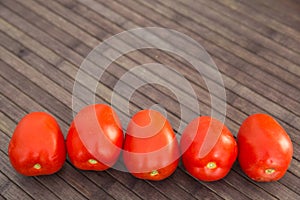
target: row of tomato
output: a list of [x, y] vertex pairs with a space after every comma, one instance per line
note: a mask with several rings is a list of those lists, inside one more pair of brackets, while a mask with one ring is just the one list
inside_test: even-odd
[[120, 121], [117, 115], [110, 106], [102, 104], [95, 104], [82, 109], [75, 117], [69, 129], [66, 141], [56, 120], [49, 114], [42, 112], [34, 112], [27, 115], [19, 122], [10, 141], [8, 150], [10, 161], [15, 170], [24, 175], [29, 176], [45, 175], [52, 174], [60, 170], [65, 161], [67, 152], [72, 164], [79, 169], [101, 171], [113, 166], [122, 151], [123, 161], [129, 172], [138, 178], [152, 180], [162, 180], [171, 175], [177, 167], [180, 157], [185, 168], [191, 175], [203, 181], [215, 181], [226, 177], [237, 157], [243, 171], [252, 179], [256, 181], [272, 181], [280, 179], [286, 173], [292, 158], [293, 150], [292, 143], [287, 133], [271, 116], [264, 114], [255, 114], [248, 117], [242, 124], [237, 136], [237, 142], [227, 127], [219, 121], [207, 116], [198, 117], [188, 124], [183, 132], [179, 145], [169, 121], [159, 112], [152, 110], [143, 110], [135, 114], [129, 123], [124, 137]]

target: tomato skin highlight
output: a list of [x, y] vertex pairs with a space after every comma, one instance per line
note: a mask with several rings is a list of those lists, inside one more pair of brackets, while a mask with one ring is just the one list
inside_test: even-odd
[[18, 124], [13, 134], [9, 144], [8, 151], [9, 158], [12, 165], [16, 171], [23, 175], [28, 176], [49, 175], [55, 173], [61, 169], [65, 161], [66, 157], [66, 150], [65, 146], [64, 137], [59, 126], [57, 122], [50, 114], [43, 112], [32, 112], [23, 117]]
[[[196, 178], [203, 181], [214, 181], [219, 180], [225, 177], [229, 172], [232, 166], [236, 159], [238, 151], [237, 144], [234, 138], [228, 128], [219, 121], [210, 117], [206, 116], [202, 116], [197, 118], [190, 122], [183, 132], [180, 143], [180, 148], [182, 152], [182, 161], [184, 166], [189, 173]], [[212, 145], [212, 149], [210, 149], [206, 155], [200, 156], [201, 148], [205, 147], [204, 146], [204, 138], [209, 134], [216, 138], [216, 143]], [[220, 135], [217, 134], [221, 131]]]
[[75, 117], [70, 126], [68, 133], [66, 142], [69, 158], [72, 164], [78, 169], [100, 171], [105, 170], [113, 166], [117, 160], [121, 151], [123, 143], [123, 137], [124, 137], [121, 124], [117, 115], [110, 106], [103, 104], [96, 104], [94, 105], [90, 105], [82, 109]]
[[259, 182], [269, 182], [278, 180], [283, 177], [288, 168], [292, 158], [293, 152], [293, 148], [291, 140], [286, 132], [276, 120], [267, 114], [262, 114], [258, 113], [250, 116], [242, 123], [237, 136], [239, 151], [238, 159], [241, 167], [245, 174], [252, 179]]
[[124, 162], [129, 172], [134, 176], [141, 179], [153, 180], [154, 181], [162, 180], [170, 176], [176, 169], [178, 165], [180, 155], [179, 154], [179, 150], [178, 143], [173, 130], [169, 122], [163, 115], [156, 111], [152, 110], [142, 110], [133, 116], [128, 126], [126, 133], [124, 144], [124, 148], [123, 156]]

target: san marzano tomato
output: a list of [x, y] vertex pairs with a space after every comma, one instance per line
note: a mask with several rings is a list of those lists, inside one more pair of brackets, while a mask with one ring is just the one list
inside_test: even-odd
[[270, 181], [274, 181], [280, 179], [284, 175], [288, 168], [292, 158], [293, 150], [292, 143], [288, 135], [278, 122], [270, 116], [266, 114], [253, 114], [246, 119], [242, 124], [238, 133], [237, 140], [238, 140], [239, 154], [238, 159], [241, 167], [244, 172], [252, 179], [256, 181], [266, 182]]
[[66, 143], [69, 157], [74, 166], [80, 169], [87, 170], [104, 170], [114, 165], [118, 158], [122, 148], [123, 142], [123, 133], [119, 119], [117, 115], [110, 106], [102, 104], [97, 104], [84, 107], [75, 117], [70, 127], [67, 137]]
[[29, 176], [45, 175], [52, 174], [60, 170], [64, 163], [66, 158], [66, 152], [64, 140], [61, 130], [58, 124], [54, 118], [50, 115], [46, 113], [42, 112], [34, 112], [25, 116], [19, 123], [16, 128], [10, 141], [8, 150], [10, 161], [12, 165], [19, 173], [24, 175]]
[[[207, 181], [215, 181], [220, 179], [226, 176], [230, 170], [237, 156], [237, 145], [234, 138], [226, 126], [219, 121], [210, 117], [206, 116], [202, 116], [195, 119], [187, 126], [182, 135], [180, 145], [182, 153], [183, 153], [182, 158], [183, 163], [187, 171], [192, 175], [200, 180]], [[206, 149], [207, 153], [203, 156], [201, 151], [206, 150], [204, 149], [209, 147], [212, 149]], [[205, 144], [205, 141], [209, 143], [214, 143], [210, 145]], [[206, 137], [212, 140], [205, 140]]]
[[164, 116], [158, 112], [153, 110], [142, 110], [133, 116], [128, 126], [125, 138], [123, 156], [126, 167], [135, 177], [143, 179], [154, 180], [161, 180], [166, 178], [172, 174], [177, 167], [179, 158], [179, 149], [177, 140], [170, 124]]

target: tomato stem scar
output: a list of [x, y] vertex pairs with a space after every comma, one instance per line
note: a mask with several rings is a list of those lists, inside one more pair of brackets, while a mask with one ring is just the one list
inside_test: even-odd
[[150, 176], [155, 176], [159, 174], [160, 173], [156, 170], [153, 170], [150, 174]]
[[97, 164], [98, 162], [98, 161], [93, 159], [90, 159], [87, 161], [91, 164]]
[[206, 163], [208, 164], [206, 165], [208, 169], [213, 169], [217, 167], [216, 163], [214, 162], [208, 162], [210, 163]]
[[266, 169], [265, 172], [267, 174], [271, 174], [275, 172], [275, 169], [269, 168], [270, 169]]
[[34, 165], [33, 168], [38, 170], [41, 169], [41, 165], [38, 163]]

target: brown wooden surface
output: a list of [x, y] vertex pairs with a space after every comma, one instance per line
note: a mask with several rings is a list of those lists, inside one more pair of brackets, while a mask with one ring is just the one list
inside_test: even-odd
[[[300, 47], [300, 4], [298, 0], [274, 0], [258, 1], [214, 0], [210, 1], [200, 0], [153, 0], [149, 1], [121, 0], [110, 1], [102, 0], [0, 0], [0, 11], [0, 171], [0, 199], [181, 199], [299, 199], [300, 195]], [[61, 171], [51, 176], [25, 177], [17, 174], [11, 166], [7, 154], [7, 149], [10, 138], [17, 123], [26, 114], [32, 111], [47, 111], [56, 117], [65, 135], [72, 120], [72, 95], [74, 80], [81, 63], [90, 51], [102, 41], [125, 30], [148, 26], [164, 27], [174, 29], [191, 37], [202, 45], [209, 52], [220, 71], [226, 87], [227, 103], [227, 117], [225, 123], [236, 136], [239, 126], [248, 115], [259, 112], [267, 113], [276, 118], [289, 134], [293, 142], [294, 152], [292, 163], [285, 176], [280, 181], [269, 183], [257, 183], [247, 178], [236, 162], [229, 174], [222, 180], [210, 183], [198, 181], [189, 175], [181, 165], [172, 176], [165, 180], [158, 182], [138, 180], [129, 174], [112, 169], [102, 172], [79, 171], [68, 160]], [[204, 81], [184, 59], [155, 49], [145, 49], [126, 54], [111, 64], [99, 82], [96, 98], [97, 103], [109, 103], [114, 86], [122, 75], [135, 66], [146, 63], [157, 62], [170, 66], [182, 74], [188, 79], [198, 96], [201, 114], [210, 115], [210, 97]], [[175, 95], [169, 89], [156, 85], [145, 85], [133, 94], [130, 104], [130, 115], [158, 103], [165, 107], [170, 121], [176, 131], [179, 125], [180, 117], [179, 105]], [[86, 74], [93, 82], [99, 78], [93, 74]], [[176, 81], [165, 75], [165, 80], [176, 85]], [[194, 105], [188, 105], [188, 112], [194, 113]], [[154, 70], [150, 72], [155, 76], [162, 76]], [[80, 105], [84, 105], [87, 99], [80, 99]], [[191, 95], [183, 90], [182, 95]], [[134, 77], [133, 81], [138, 81], [139, 77]], [[169, 42], [169, 38], [160, 37]], [[124, 107], [117, 107], [121, 112]]]

